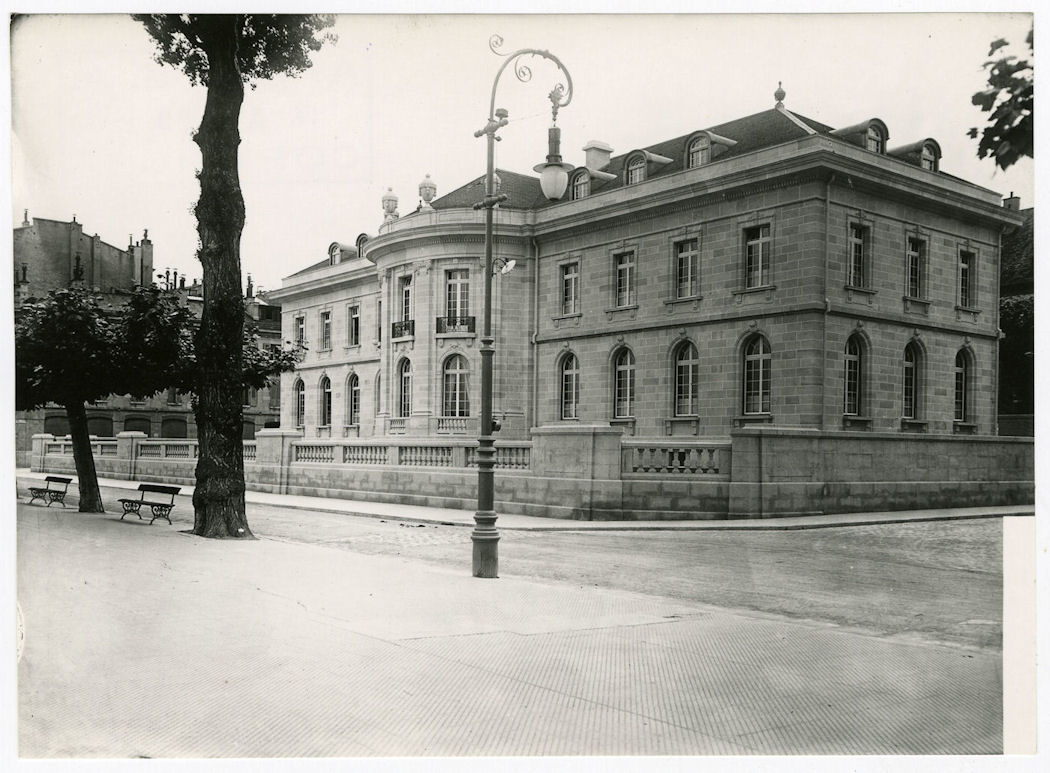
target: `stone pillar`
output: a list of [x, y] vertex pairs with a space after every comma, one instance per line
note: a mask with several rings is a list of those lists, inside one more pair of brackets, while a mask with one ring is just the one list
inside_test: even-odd
[[119, 469], [126, 470], [126, 480], [135, 480], [137, 456], [137, 441], [149, 437], [146, 433], [135, 431], [123, 431], [117, 434], [117, 462]]
[[253, 489], [282, 494], [287, 492], [289, 471], [292, 460], [292, 444], [303, 437], [301, 431], [276, 428], [258, 430], [256, 434], [256, 458], [254, 469], [250, 474], [246, 468], [246, 483]]
[[31, 451], [30, 468], [32, 472], [45, 472], [45, 464], [46, 444], [55, 440], [54, 434], [46, 433], [34, 434], [31, 439], [32, 445]]
[[577, 520], [612, 520], [622, 518], [623, 504], [623, 486], [621, 478], [621, 430], [606, 424], [568, 424], [532, 428], [531, 466], [535, 476], [552, 479], [567, 479], [564, 484], [556, 480], [550, 481], [552, 493], [557, 489], [560, 503], [573, 508]]

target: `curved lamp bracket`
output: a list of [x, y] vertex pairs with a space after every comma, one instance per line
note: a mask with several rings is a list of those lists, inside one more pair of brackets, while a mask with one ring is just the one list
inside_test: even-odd
[[520, 82], [530, 82], [533, 72], [526, 62], [521, 60], [523, 56], [539, 57], [552, 61], [564, 75], [565, 83], [557, 83], [548, 96], [552, 104], [552, 118], [556, 122], [558, 110], [572, 102], [572, 82], [570, 74], [558, 57], [545, 50], [525, 48], [505, 54], [499, 50], [503, 43], [503, 38], [495, 33], [489, 40], [490, 50], [496, 54], [507, 58], [496, 74], [491, 92], [489, 118], [494, 121], [496, 91], [502, 72], [513, 63], [515, 75]]

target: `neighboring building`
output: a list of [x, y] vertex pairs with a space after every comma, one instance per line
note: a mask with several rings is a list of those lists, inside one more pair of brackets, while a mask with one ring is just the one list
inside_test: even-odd
[[[119, 306], [136, 286], [154, 281], [153, 245], [145, 231], [142, 239], [122, 250], [101, 241], [99, 235], [86, 236], [75, 217], [69, 222], [30, 217], [27, 210], [21, 226], [14, 229], [15, 307], [29, 297], [44, 297], [48, 291], [77, 284], [92, 288], [101, 296], [103, 305]], [[100, 437], [113, 437], [121, 431], [141, 431], [151, 437], [192, 438], [197, 436], [190, 395], [170, 389], [146, 399], [134, 399], [127, 395], [113, 395], [87, 406], [89, 432]], [[64, 408], [58, 405], [16, 414], [16, 465], [28, 465], [32, 434], [49, 433], [62, 437], [70, 432]], [[279, 389], [245, 391], [244, 437], [253, 438], [256, 430], [277, 422]], [[246, 307], [249, 316], [258, 320], [260, 345], [280, 343], [280, 310], [253, 296], [250, 279]], [[203, 288], [196, 282], [187, 287], [186, 280], [168, 272], [159, 276], [161, 283], [179, 292], [183, 302], [199, 317], [203, 300]]]
[[[532, 440], [575, 427], [618, 427], [624, 448], [649, 447], [676, 458], [675, 442], [733, 443], [732, 486], [736, 486], [750, 427], [819, 433], [813, 437], [864, 442], [937, 436], [996, 435], [999, 239], [1023, 220], [994, 193], [943, 172], [937, 140], [925, 137], [891, 148], [889, 127], [875, 117], [838, 130], [785, 109], [779, 89], [775, 108], [615, 156], [606, 144], [591, 141], [562, 201], [547, 202], [534, 177], [498, 170], [505, 202], [495, 213], [494, 255], [517, 268], [493, 279], [494, 415], [503, 421], [499, 441]], [[479, 434], [480, 372], [479, 338], [484, 278], [484, 213], [472, 207], [484, 197], [481, 177], [434, 201], [430, 177], [420, 186], [421, 208], [399, 219], [392, 192], [382, 198], [386, 219], [375, 237], [359, 236], [354, 246], [332, 243], [326, 259], [290, 276], [268, 298], [282, 305], [285, 337], [307, 341], [309, 351], [296, 373], [284, 375], [281, 425], [310, 439], [365, 438], [395, 446], [401, 438], [473, 438]], [[908, 450], [919, 444], [850, 451], [858, 480], [895, 480], [886, 463], [916, 470]], [[364, 489], [352, 466], [326, 473], [327, 488]], [[780, 458], [783, 480], [807, 479]], [[799, 499], [796, 512], [828, 506]], [[312, 461], [341, 460], [321, 448]], [[804, 497], [829, 496], [819, 485]], [[413, 493], [434, 484], [423, 476]], [[347, 450], [341, 461], [363, 458]], [[753, 486], [767, 484], [761, 469]]]
[[1000, 326], [1004, 335], [1000, 343], [999, 360], [1000, 377], [999, 390], [999, 433], [1005, 435], [1034, 436], [1034, 430], [1034, 208], [1020, 210], [1020, 199], [1012, 195], [1004, 201], [1006, 206], [1016, 211], [1025, 219], [1022, 226], [1003, 235], [1000, 277]]

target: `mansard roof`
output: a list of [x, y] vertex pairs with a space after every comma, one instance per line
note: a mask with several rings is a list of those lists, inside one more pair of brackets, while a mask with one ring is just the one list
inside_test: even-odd
[[[813, 133], [826, 134], [832, 132], [832, 127], [797, 114], [775, 108], [703, 129], [736, 142], [718, 156], [719, 160], [797, 139]], [[633, 148], [628, 152], [612, 157], [608, 165], [599, 170], [616, 176], [608, 181], [592, 179], [591, 194], [623, 186], [623, 170], [627, 159], [640, 151], [653, 155], [671, 158], [671, 163], [653, 164], [646, 178], [651, 179], [686, 169], [686, 144], [698, 131], [692, 131], [685, 135], [640, 148]], [[508, 194], [508, 200], [499, 206], [506, 209], [537, 209], [553, 204], [542, 195], [538, 178], [501, 169], [496, 171], [502, 182], [502, 192]], [[433, 201], [434, 209], [470, 207], [484, 198], [484, 175]]]

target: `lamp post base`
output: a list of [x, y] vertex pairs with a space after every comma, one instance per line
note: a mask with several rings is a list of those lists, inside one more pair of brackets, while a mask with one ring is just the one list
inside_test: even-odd
[[495, 526], [497, 514], [491, 511], [485, 512], [480, 511], [475, 514], [476, 527], [471, 534], [473, 545], [473, 554], [472, 573], [474, 577], [483, 578], [498, 578], [498, 543], [500, 539], [499, 533]]

